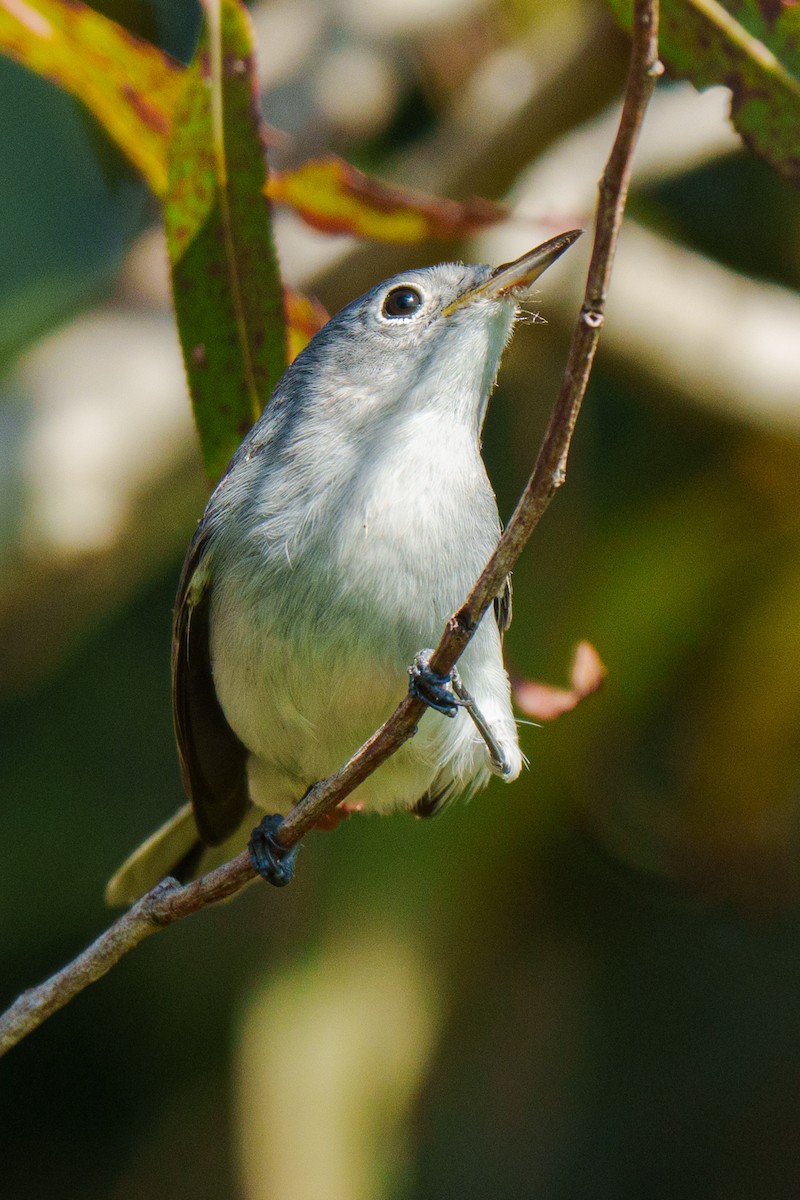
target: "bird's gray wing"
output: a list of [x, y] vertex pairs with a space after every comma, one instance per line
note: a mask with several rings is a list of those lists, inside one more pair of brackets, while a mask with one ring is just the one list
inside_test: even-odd
[[247, 751], [227, 722], [217, 697], [212, 676], [209, 635], [211, 572], [208, 551], [208, 535], [205, 523], [201, 522], [189, 548], [180, 580], [173, 622], [172, 663], [173, 719], [184, 789], [192, 804], [200, 838], [209, 846], [219, 845], [240, 825], [249, 806], [246, 775]]
[[502, 637], [511, 624], [512, 616], [512, 584], [510, 573], [506, 578], [501, 592], [495, 598], [493, 603], [495, 619]]

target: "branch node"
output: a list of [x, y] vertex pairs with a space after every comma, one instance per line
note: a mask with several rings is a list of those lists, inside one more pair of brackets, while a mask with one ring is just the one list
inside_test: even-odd
[[581, 309], [581, 318], [584, 324], [589, 328], [593, 330], [597, 330], [601, 328], [604, 322], [604, 315], [599, 309], [590, 307]]
[[447, 631], [446, 636], [459, 639], [464, 638], [468, 639], [474, 631], [475, 623], [469, 614], [462, 607], [448, 620], [446, 629]]
[[150, 891], [149, 895], [152, 901], [156, 902], [180, 889], [182, 885], [174, 876], [166, 876]]
[[142, 914], [149, 920], [161, 926], [165, 926], [171, 923], [172, 919], [164, 910], [164, 904], [182, 890], [182, 886], [178, 880], [171, 876], [167, 876], [163, 879], [142, 898], [141, 905]]
[[608, 164], [598, 182], [598, 193], [601, 204], [606, 203], [616, 194], [616, 183], [610, 176]]

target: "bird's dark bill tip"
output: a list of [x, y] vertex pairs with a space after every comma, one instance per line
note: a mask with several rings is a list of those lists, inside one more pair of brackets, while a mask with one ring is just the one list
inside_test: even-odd
[[540, 274], [568, 249], [584, 232], [580, 229], [573, 229], [553, 237], [516, 259], [498, 266], [492, 271], [490, 279], [495, 279], [504, 274], [511, 276], [516, 269], [520, 268], [520, 276], [525, 275], [525, 268], [538, 267]]
[[556, 236], [527, 252], [517, 259], [499, 266], [479, 285], [468, 290], [445, 307], [442, 311], [445, 317], [473, 302], [482, 299], [523, 299], [533, 283], [581, 236], [582, 230], [571, 230]]

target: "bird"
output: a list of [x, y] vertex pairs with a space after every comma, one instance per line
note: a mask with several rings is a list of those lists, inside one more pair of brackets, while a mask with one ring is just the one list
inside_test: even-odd
[[185, 556], [174, 612], [172, 646], [173, 720], [186, 803], [123, 864], [106, 887], [110, 904], [130, 903], [169, 874], [183, 881], [238, 853], [259, 816], [286, 813], [314, 783], [340, 767], [394, 709], [409, 686], [430, 705], [414, 736], [354, 791], [352, 807], [383, 814], [400, 808], [427, 817], [482, 788], [494, 774], [513, 781], [523, 765], [501, 644], [512, 614], [509, 578], [457, 664], [462, 685], [473, 696], [489, 741], [462, 710], [448, 680], [430, 675], [424, 648], [436, 644], [448, 617], [459, 607], [496, 545], [501, 531], [497, 502], [481, 456], [482, 428], [504, 350], [532, 284], [581, 234], [573, 229], [498, 267], [450, 262], [403, 272], [379, 284], [332, 316], [287, 369], [211, 495]]

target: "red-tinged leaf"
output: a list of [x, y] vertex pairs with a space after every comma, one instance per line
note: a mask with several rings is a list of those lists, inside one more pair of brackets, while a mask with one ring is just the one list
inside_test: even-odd
[[329, 319], [328, 313], [319, 301], [290, 289], [284, 289], [284, 312], [287, 330], [288, 344], [288, 358], [291, 362], [305, 347], [314, 335]]
[[429, 238], [450, 238], [460, 236], [501, 220], [507, 214], [501, 206], [476, 198], [461, 202], [439, 198], [384, 184], [370, 178], [340, 158], [331, 156], [305, 162], [294, 170], [271, 173], [267, 193], [272, 200], [290, 206], [312, 227], [330, 234], [348, 234], [385, 242], [414, 243]]
[[272, 237], [269, 207], [264, 201], [267, 171], [262, 141], [250, 20], [240, 0], [203, 0], [207, 19], [201, 41], [179, 97], [168, 159], [168, 182], [164, 211], [172, 271], [173, 297], [195, 416], [207, 469], [217, 479], [238, 443], [261, 412], [286, 364], [282, 288]]
[[561, 689], [542, 683], [524, 680], [515, 680], [513, 686], [514, 700], [518, 707], [527, 714], [541, 721], [550, 721], [574, 709], [581, 700], [597, 691], [604, 682], [607, 672], [597, 652], [590, 643], [583, 641], [577, 646], [571, 670], [571, 685], [569, 689]]
[[84, 103], [158, 196], [164, 192], [167, 177], [166, 152], [174, 109], [185, 70], [156, 47], [124, 30], [121, 26], [77, 0], [0, 0], [0, 52], [68, 91]]

